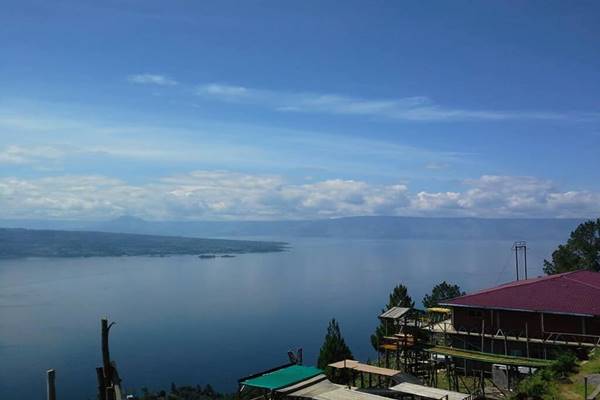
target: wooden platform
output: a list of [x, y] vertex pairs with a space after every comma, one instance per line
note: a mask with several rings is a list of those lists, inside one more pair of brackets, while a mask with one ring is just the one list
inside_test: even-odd
[[422, 398], [440, 400], [438, 399], [457, 400], [468, 400], [472, 397], [468, 394], [446, 390], [404, 382], [398, 385], [391, 387], [392, 390]]
[[[482, 335], [487, 339], [492, 339], [500, 341], [504, 340], [524, 343], [526, 342], [539, 344], [560, 345], [594, 348], [600, 346], [600, 337], [596, 343], [573, 340], [570, 341], [566, 340], [557, 339], [561, 334], [546, 332], [547, 336], [546, 339], [534, 338], [527, 338], [522, 336], [516, 337], [517, 336], [486, 333]], [[481, 333], [477, 332], [457, 331], [452, 324], [450, 320], [446, 320], [432, 325], [428, 328], [432, 333], [468, 336], [477, 337], [481, 337]]]
[[330, 364], [329, 363], [329, 367], [340, 369], [351, 369], [356, 371], [361, 372], [388, 377], [392, 377], [396, 375], [401, 373], [401, 371], [380, 367], [370, 365], [361, 363], [355, 360], [345, 360]]
[[492, 364], [496, 364], [516, 366], [533, 367], [546, 367], [551, 365], [552, 361], [548, 360], [532, 358], [520, 357], [487, 353], [442, 346], [437, 346], [426, 350], [431, 353], [440, 354], [447, 356], [471, 360]]

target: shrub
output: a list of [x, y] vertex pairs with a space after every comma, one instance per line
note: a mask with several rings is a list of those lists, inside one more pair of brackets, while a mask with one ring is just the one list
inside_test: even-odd
[[545, 369], [543, 369], [538, 371], [534, 374], [522, 380], [518, 385], [515, 398], [519, 399], [550, 400], [558, 398], [558, 391], [556, 385], [553, 381], [554, 377], [552, 371]]
[[558, 356], [550, 367], [555, 376], [559, 378], [565, 378], [569, 374], [576, 371], [577, 367], [577, 358], [572, 352], [566, 351], [558, 355]]

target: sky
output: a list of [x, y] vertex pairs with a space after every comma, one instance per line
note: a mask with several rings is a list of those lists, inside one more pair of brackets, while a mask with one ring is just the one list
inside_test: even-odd
[[483, 2], [469, 1], [178, 1], [1, 1], [0, 19], [0, 218], [57, 219], [107, 219], [128, 215], [154, 220], [266, 220], [329, 218], [360, 215], [587, 218], [600, 216], [600, 50], [600, 2], [530, 1]]

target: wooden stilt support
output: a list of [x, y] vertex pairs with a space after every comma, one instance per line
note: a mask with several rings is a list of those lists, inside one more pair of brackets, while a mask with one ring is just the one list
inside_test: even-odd
[[450, 366], [449, 361], [447, 356], [445, 356], [446, 365], [446, 369], [448, 384], [449, 389], [451, 389], [452, 384], [451, 379], [450, 370]]
[[528, 358], [530, 357], [529, 344], [528, 326], [528, 324], [529, 323], [525, 322], [525, 326], [526, 342], [526, 353]]
[[485, 319], [482, 319], [481, 335], [481, 352], [484, 352], [484, 343], [485, 325]]
[[101, 346], [102, 350], [103, 370], [106, 388], [111, 385], [112, 377], [112, 367], [110, 362], [109, 341], [109, 332], [114, 323], [109, 324], [107, 318], [103, 318], [101, 321]]
[[96, 371], [98, 386], [98, 399], [102, 400], [106, 399], [106, 389], [104, 377], [103, 368], [102, 367], [98, 367], [97, 366]]
[[385, 353], [385, 368], [389, 368], [390, 367], [389, 364], [389, 352], [386, 348]]

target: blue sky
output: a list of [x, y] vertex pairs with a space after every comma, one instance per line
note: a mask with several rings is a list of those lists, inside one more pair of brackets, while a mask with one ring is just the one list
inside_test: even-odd
[[3, 1], [0, 25], [0, 217], [100, 219], [129, 214], [152, 219], [256, 219], [323, 218], [356, 215], [403, 215], [503, 217], [591, 217], [600, 215], [600, 183], [598, 176], [600, 141], [600, 5], [596, 2], [455, 2], [329, 1], [163, 2], [63, 2]]

